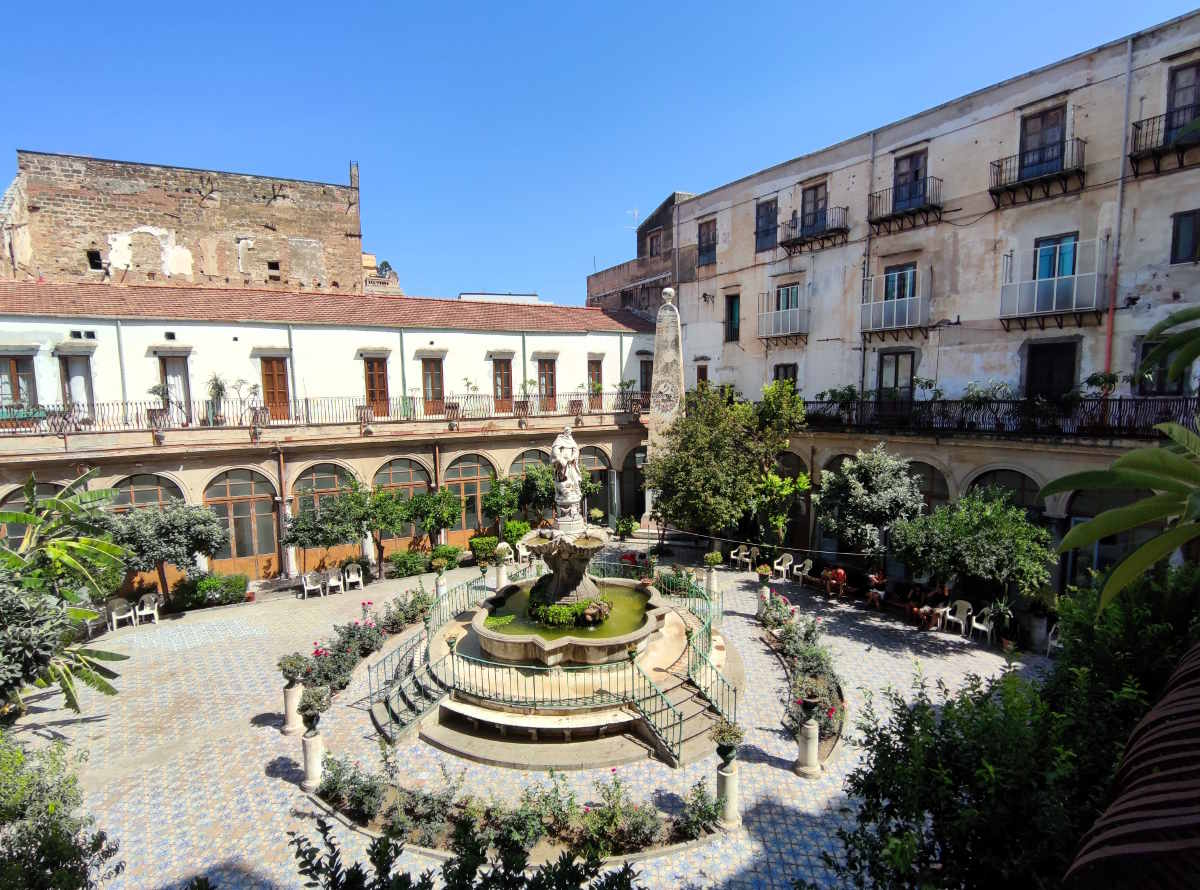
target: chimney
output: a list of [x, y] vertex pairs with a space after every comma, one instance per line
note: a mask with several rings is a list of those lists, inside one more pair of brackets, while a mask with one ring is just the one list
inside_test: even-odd
[[359, 170], [358, 163], [354, 161], [351, 161], [349, 174], [350, 180], [349, 184], [350, 188], [357, 190], [359, 187]]

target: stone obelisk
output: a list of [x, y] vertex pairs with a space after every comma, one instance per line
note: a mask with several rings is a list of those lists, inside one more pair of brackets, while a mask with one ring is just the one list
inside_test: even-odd
[[[684, 411], [684, 381], [681, 324], [678, 308], [674, 303], [675, 291], [671, 288], [663, 288], [663, 303], [657, 312], [648, 429], [647, 459], [652, 458], [658, 449], [665, 447], [665, 435], [670, 426]], [[654, 491], [646, 490], [646, 511], [648, 516], [653, 508]]]

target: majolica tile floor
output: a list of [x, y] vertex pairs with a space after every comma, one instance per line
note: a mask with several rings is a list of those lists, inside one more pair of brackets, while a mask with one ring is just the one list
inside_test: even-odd
[[[16, 729], [26, 740], [64, 738], [89, 757], [81, 772], [87, 807], [100, 825], [119, 840], [127, 871], [110, 886], [124, 890], [177, 887], [205, 873], [223, 890], [300, 887], [286, 833], [313, 832], [314, 809], [297, 785], [302, 776], [300, 740], [281, 735], [281, 679], [274, 664], [281, 654], [298, 649], [306, 653], [337, 624], [358, 617], [361, 600], [380, 602], [416, 584], [409, 578], [319, 600], [287, 600], [198, 612], [156, 625], [120, 630], [97, 644], [132, 656], [122, 664], [116, 699], [88, 694], [81, 717], [55, 708], [57, 697], [42, 695]], [[744, 659], [748, 684], [739, 697], [739, 716], [748, 733], [740, 758], [743, 828], [690, 851], [639, 863], [640, 883], [651, 888], [788, 888], [800, 876], [833, 885], [820, 863], [820, 851], [836, 848], [835, 830], [846, 822], [852, 803], [842, 791], [843, 778], [860, 754], [851, 742], [844, 746], [819, 780], [803, 780], [790, 771], [797, 747], [779, 730], [784, 675], [776, 659], [759, 640], [752, 575], [723, 571], [726, 615], [722, 631]], [[995, 674], [1005, 664], [1000, 654], [947, 633], [919, 633], [890, 618], [791, 589], [796, 606], [822, 617], [854, 717], [866, 693], [892, 686], [907, 693], [918, 668], [931, 685], [940, 679], [956, 687], [968, 673]], [[441, 766], [465, 775], [465, 790], [514, 800], [526, 784], [545, 781], [544, 775], [467, 763], [413, 739], [398, 753], [410, 783], [442, 784]], [[327, 748], [378, 768], [379, 752], [365, 706], [367, 676], [362, 668], [322, 722]], [[694, 781], [715, 779], [716, 757], [677, 771], [651, 760], [617, 769], [635, 796], [671, 813]], [[582, 801], [590, 799], [593, 783], [612, 774], [602, 769], [568, 774]], [[348, 856], [362, 858], [364, 839], [339, 827]], [[403, 864], [417, 871], [438, 865], [406, 851]], [[1029, 658], [1021, 669], [1040, 670], [1040, 659]], [[463, 569], [451, 581], [468, 577], [473, 570]]]

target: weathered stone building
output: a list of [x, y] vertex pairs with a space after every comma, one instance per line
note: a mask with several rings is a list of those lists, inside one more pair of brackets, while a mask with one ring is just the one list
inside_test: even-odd
[[26, 151], [17, 151], [17, 175], [0, 200], [0, 279], [130, 284], [168, 281], [174, 285], [361, 293], [363, 289], [362, 246], [357, 165], [351, 164], [348, 185], [333, 184]]

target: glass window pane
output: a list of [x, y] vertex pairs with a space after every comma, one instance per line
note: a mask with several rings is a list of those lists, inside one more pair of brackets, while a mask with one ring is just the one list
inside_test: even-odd
[[256, 539], [256, 548], [255, 553], [261, 555], [269, 554], [275, 552], [275, 524], [273, 514], [260, 514], [255, 517]]
[[245, 497], [252, 495], [252, 486], [249, 481], [235, 482], [231, 480], [229, 487], [229, 495], [232, 497]]
[[253, 555], [253, 526], [249, 516], [239, 517], [235, 515], [233, 522], [234, 536], [234, 550], [239, 557]]

